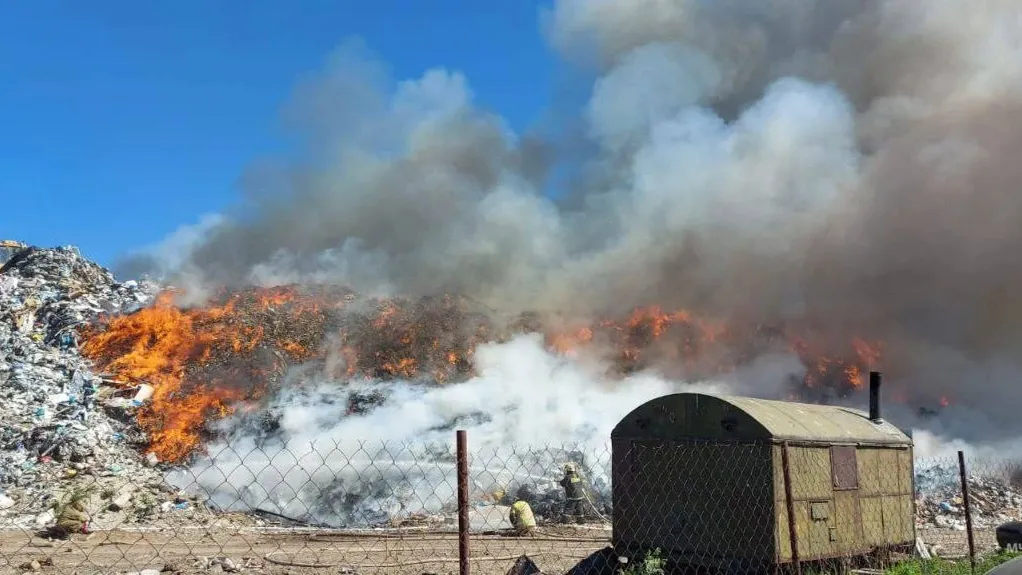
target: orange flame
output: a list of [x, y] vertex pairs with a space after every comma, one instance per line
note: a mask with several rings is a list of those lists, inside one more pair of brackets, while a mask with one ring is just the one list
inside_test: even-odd
[[[263, 399], [291, 364], [320, 359], [333, 376], [347, 380], [355, 377], [416, 379], [422, 377], [441, 383], [472, 374], [474, 351], [479, 344], [500, 339], [489, 322], [468, 312], [468, 303], [451, 295], [412, 301], [397, 299], [368, 301], [350, 310], [351, 293], [282, 287], [225, 293], [207, 307], [183, 309], [173, 304], [177, 292], [163, 292], [152, 306], [130, 315], [113, 317], [84, 331], [82, 352], [102, 370], [111, 373], [125, 385], [145, 382], [155, 387], [151, 403], [138, 409], [137, 420], [150, 439], [150, 450], [164, 461], [179, 462], [201, 447], [209, 423]], [[807, 368], [803, 384], [807, 388], [855, 389], [863, 385], [863, 372], [876, 366], [882, 354], [879, 343], [854, 338], [840, 354], [820, 345], [820, 340], [792, 330], [741, 329], [732, 323], [700, 317], [688, 310], [667, 311], [657, 305], [635, 309], [625, 317], [572, 325], [569, 329], [545, 332], [548, 348], [570, 357], [588, 347], [595, 353], [610, 349], [610, 360], [620, 374], [661, 364], [681, 367], [684, 376], [703, 377], [728, 372], [770, 347], [794, 350]], [[538, 320], [528, 331], [545, 331]]]
[[657, 362], [684, 366], [687, 376], [705, 377], [732, 371], [745, 360], [755, 357], [756, 348], [761, 352], [785, 342], [783, 346], [797, 354], [807, 368], [803, 383], [807, 388], [830, 387], [839, 389], [858, 389], [864, 384], [864, 372], [876, 368], [882, 354], [881, 344], [855, 337], [840, 355], [825, 352], [826, 348], [800, 334], [793, 328], [779, 331], [776, 336], [761, 337], [756, 332], [771, 332], [760, 328], [750, 333], [726, 322], [700, 317], [688, 310], [666, 311], [657, 305], [635, 309], [623, 320], [603, 320], [591, 326], [555, 333], [546, 338], [551, 349], [568, 356], [576, 355], [583, 347], [594, 344], [596, 339], [609, 345], [614, 352], [617, 364], [626, 370], [639, 369]]
[[[272, 322], [248, 322], [242, 308], [256, 314], [264, 313], [286, 304], [294, 306], [289, 312], [289, 318], [309, 321], [301, 316], [316, 311], [314, 306], [302, 306], [291, 288], [275, 288], [256, 292], [234, 294], [221, 304], [199, 309], [183, 310], [172, 304], [179, 292], [171, 291], [160, 294], [152, 306], [133, 314], [111, 318], [105, 326], [98, 326], [87, 332], [81, 351], [104, 371], [111, 372], [126, 385], [133, 382], [146, 382], [155, 388], [151, 403], [139, 410], [138, 423], [148, 435], [152, 451], [163, 461], [179, 461], [199, 445], [204, 424], [209, 420], [224, 417], [232, 413], [236, 402], [257, 399], [264, 393], [267, 380], [265, 371], [283, 369], [279, 357], [253, 363], [248, 370], [219, 364], [226, 357], [253, 354], [264, 342], [269, 332], [280, 327]], [[311, 356], [307, 343], [275, 334], [277, 347], [291, 361], [301, 361]]]
[[807, 368], [804, 383], [807, 388], [818, 388], [826, 386], [835, 386], [839, 388], [858, 389], [864, 386], [864, 372], [876, 368], [881, 356], [881, 342], [868, 342], [860, 338], [853, 338], [849, 345], [850, 349], [840, 356], [822, 353], [822, 349], [799, 336], [792, 336], [791, 341], [791, 349], [798, 354]]

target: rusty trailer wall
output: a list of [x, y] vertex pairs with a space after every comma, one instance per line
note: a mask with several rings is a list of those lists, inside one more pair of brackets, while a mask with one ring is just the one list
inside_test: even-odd
[[[840, 556], [865, 554], [876, 548], [911, 544], [915, 538], [912, 477], [912, 449], [908, 446], [848, 446], [797, 444], [787, 446], [790, 470], [792, 497], [799, 559], [803, 561]], [[776, 513], [776, 540], [777, 558], [781, 563], [792, 560], [791, 538], [788, 529], [788, 507], [786, 498], [783, 465], [785, 444], [778, 444], [773, 447], [774, 506]]]

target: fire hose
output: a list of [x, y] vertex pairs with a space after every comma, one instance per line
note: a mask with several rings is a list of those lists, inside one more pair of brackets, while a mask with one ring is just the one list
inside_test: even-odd
[[[340, 567], [348, 572], [357, 572], [355, 565], [340, 563], [309, 563], [283, 560], [274, 558], [278, 555], [284, 554], [284, 551], [275, 551], [262, 556], [264, 560], [275, 565], [292, 567], [309, 568], [336, 568]], [[442, 556], [429, 559], [381, 564], [361, 564], [356, 567], [371, 569], [391, 569], [410, 566], [443, 563], [455, 563], [460, 561], [460, 557], [450, 557]], [[474, 557], [470, 560], [477, 562], [512, 561], [516, 559], [521, 555], [511, 555], [507, 556], [496, 556]], [[552, 555], [564, 556], [563, 553], [552, 551], [539, 551], [528, 554], [532, 557]], [[574, 559], [581, 559], [585, 557], [569, 556]]]
[[[312, 542], [334, 543], [346, 540], [368, 539], [393, 540], [407, 542], [438, 541], [450, 540], [457, 537], [457, 533], [424, 533], [412, 535], [408, 534], [364, 533], [324, 533], [318, 534], [314, 533], [306, 536], [305, 540]], [[608, 537], [561, 537], [550, 535], [531, 536], [528, 541], [537, 542], [559, 542], [600, 543], [608, 541]], [[473, 535], [473, 540], [505, 540], [506, 535], [495, 532], [487, 532]]]
[[588, 495], [587, 490], [583, 490], [583, 495], [586, 501], [595, 514], [604, 522], [610, 522], [599, 510], [591, 500]]

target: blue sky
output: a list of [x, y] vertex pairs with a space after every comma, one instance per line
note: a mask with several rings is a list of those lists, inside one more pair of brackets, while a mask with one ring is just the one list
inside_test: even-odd
[[236, 196], [239, 177], [255, 159], [287, 150], [288, 134], [281, 121], [281, 110], [297, 82], [320, 70], [330, 51], [356, 36], [391, 67], [395, 78], [417, 77], [428, 68], [440, 66], [465, 72], [479, 104], [499, 111], [517, 130], [526, 127], [543, 113], [552, 90], [554, 64], [539, 27], [540, 1], [499, 2], [383, 0], [282, 0], [141, 2], [124, 0], [6, 2], [0, 12], [0, 237], [44, 246], [75, 244], [88, 256], [108, 265], [126, 251], [156, 242], [180, 226], [196, 222], [202, 214], [222, 210]]

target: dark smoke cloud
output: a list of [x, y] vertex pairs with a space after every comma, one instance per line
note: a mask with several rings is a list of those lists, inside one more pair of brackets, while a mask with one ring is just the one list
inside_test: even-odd
[[542, 18], [552, 46], [566, 59], [599, 75], [582, 115], [590, 154], [566, 204], [545, 197], [542, 184], [557, 156], [555, 143], [512, 133], [499, 117], [476, 106], [465, 78], [449, 70], [430, 70], [419, 79], [395, 84], [362, 49], [347, 47], [335, 56], [320, 77], [301, 87], [288, 116], [304, 129], [311, 151], [305, 163], [272, 168], [247, 179], [246, 199], [237, 212], [211, 228], [175, 269], [177, 281], [199, 285], [328, 281], [345, 283], [361, 291], [421, 294], [456, 290], [509, 313], [533, 308], [589, 315], [654, 302], [695, 308], [713, 315], [764, 323], [811, 319], [842, 340], [855, 335], [885, 339], [891, 376], [935, 396], [947, 393], [1009, 419], [995, 407], [1022, 398], [1017, 360], [1022, 342], [1022, 299], [1014, 289], [1022, 278], [1015, 254], [1022, 253], [1022, 164], [1014, 158], [1022, 140], [1022, 8], [1011, 0], [989, 0], [978, 5], [952, 0], [795, 1], [772, 2], [675, 0], [561, 0]]

